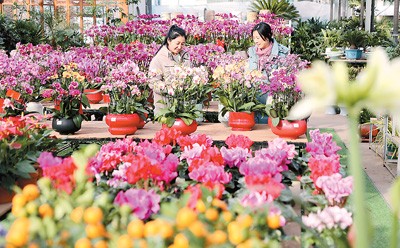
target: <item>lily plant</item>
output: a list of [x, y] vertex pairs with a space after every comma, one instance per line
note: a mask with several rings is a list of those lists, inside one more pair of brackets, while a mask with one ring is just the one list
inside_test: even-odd
[[[349, 160], [351, 173], [354, 179], [354, 196], [353, 200], [355, 217], [355, 225], [356, 247], [369, 247], [371, 243], [371, 236], [369, 232], [371, 225], [368, 216], [366, 204], [366, 190], [363, 172], [361, 162], [359, 139], [358, 122], [361, 109], [366, 108], [371, 110], [376, 114], [389, 114], [395, 116], [399, 116], [400, 112], [400, 82], [397, 75], [400, 68], [400, 59], [396, 59], [389, 61], [388, 56], [382, 48], [376, 48], [368, 60], [366, 68], [361, 72], [355, 80], [350, 80], [346, 64], [337, 61], [331, 68], [328, 64], [321, 62], [315, 62], [309, 70], [304, 71], [299, 74], [298, 82], [306, 96], [294, 106], [290, 112], [289, 117], [294, 118], [299, 118], [307, 116], [314, 110], [320, 109], [321, 110], [328, 106], [337, 104], [345, 106], [348, 111], [348, 119], [350, 143], [349, 146]], [[394, 226], [392, 233], [391, 247], [397, 247], [399, 193], [394, 197], [395, 203]], [[393, 192], [400, 192], [400, 182], [397, 182], [394, 187]]]

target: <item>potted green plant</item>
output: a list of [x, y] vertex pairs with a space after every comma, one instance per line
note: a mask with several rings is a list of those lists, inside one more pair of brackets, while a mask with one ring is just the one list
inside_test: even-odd
[[86, 118], [83, 113], [83, 108], [91, 107], [85, 94], [83, 94], [83, 82], [85, 81], [85, 77], [79, 73], [76, 63], [70, 63], [62, 66], [55, 75], [51, 76], [46, 80], [51, 84], [51, 88], [43, 91], [42, 96], [46, 99], [53, 99], [55, 102], [55, 106], [53, 110], [53, 115], [52, 128], [61, 134], [72, 134], [80, 130], [82, 121]]
[[340, 29], [322, 29], [321, 31], [323, 35], [323, 45], [325, 48], [325, 52], [328, 57], [332, 59], [333, 58], [337, 58], [343, 55], [343, 48], [341, 47], [343, 42], [342, 37], [342, 33], [344, 32]]
[[366, 45], [367, 35], [366, 31], [360, 30], [350, 30], [343, 33], [343, 40], [346, 45], [348, 48], [345, 50], [346, 58], [351, 59], [360, 59], [362, 55], [362, 51], [361, 48], [362, 48]]
[[372, 118], [376, 117], [372, 112], [365, 108], [361, 110], [359, 118], [360, 136], [363, 142], [364, 141], [369, 141], [370, 133], [372, 138], [371, 142], [372, 141], [374, 141], [379, 132], [379, 127], [374, 123]]
[[114, 135], [124, 135], [133, 134], [140, 128], [144, 127], [144, 122], [147, 118], [149, 105], [147, 100], [150, 94], [146, 75], [142, 72], [137, 64], [129, 60], [111, 70], [107, 78], [107, 83], [102, 86], [101, 90], [110, 95], [110, 102], [108, 108], [108, 113], [105, 120], [107, 125], [109, 126], [108, 131]]
[[306, 132], [307, 126], [307, 122], [305, 119], [301, 120], [292, 120], [288, 119], [289, 112], [296, 103], [302, 99], [303, 93], [297, 83], [297, 74], [308, 66], [308, 61], [301, 59], [298, 55], [290, 54], [284, 57], [269, 58], [261, 61], [264, 68], [267, 73], [268, 80], [261, 83], [260, 88], [263, 93], [268, 93], [272, 100], [270, 104], [267, 104], [265, 110], [269, 117], [268, 123], [273, 133], [274, 133], [281, 137], [290, 138], [295, 139]]
[[[0, 118], [0, 124], [2, 131], [0, 142], [0, 188], [11, 192], [12, 187], [18, 183], [18, 181], [24, 178], [28, 179], [34, 176], [37, 176], [38, 173], [35, 167], [36, 161], [41, 151], [46, 151], [54, 149], [59, 140], [51, 137], [52, 130], [46, 128], [45, 124], [41, 123], [40, 120], [33, 115], [27, 115], [22, 117], [14, 117]], [[0, 195], [0, 203], [7, 200]]]

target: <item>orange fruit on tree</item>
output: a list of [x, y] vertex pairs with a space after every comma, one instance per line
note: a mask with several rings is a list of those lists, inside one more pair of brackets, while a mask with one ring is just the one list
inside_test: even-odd
[[197, 237], [203, 237], [207, 234], [207, 230], [203, 223], [201, 221], [197, 220], [189, 226], [189, 230]]
[[253, 219], [250, 215], [246, 214], [242, 214], [244, 215], [239, 215], [237, 218], [237, 220], [242, 226], [247, 228], [250, 227], [253, 223]]
[[211, 221], [216, 221], [218, 219], [219, 215], [218, 210], [214, 208], [210, 208], [206, 210], [205, 215], [206, 218]]
[[29, 234], [29, 225], [30, 223], [28, 218], [24, 217], [20, 217], [15, 220], [11, 226], [6, 236], [6, 243], [14, 246], [19, 247], [24, 246], [28, 242]]
[[105, 240], [101, 240], [97, 242], [96, 243], [94, 246], [94, 248], [108, 248], [108, 244]]
[[174, 233], [174, 230], [172, 224], [166, 221], [161, 221], [160, 224], [160, 230], [159, 232], [162, 238], [166, 239], [172, 237]]
[[122, 235], [118, 238], [117, 245], [118, 248], [131, 248], [132, 246], [132, 241], [130, 237], [128, 236], [130, 235], [125, 234], [123, 235]]
[[272, 229], [276, 229], [280, 227], [281, 227], [280, 220], [280, 215], [276, 214], [272, 214], [267, 216], [267, 223], [268, 227]]
[[144, 234], [144, 228], [145, 226], [143, 221], [139, 219], [134, 219], [136, 220], [132, 220], [128, 225], [127, 230], [129, 236], [133, 238], [142, 238]]
[[91, 248], [91, 241], [87, 238], [81, 238], [77, 240], [74, 246], [74, 248]]
[[200, 199], [198, 200], [197, 201], [196, 206], [196, 210], [200, 213], [204, 213], [206, 211], [206, 207], [204, 202]]
[[106, 233], [106, 231], [104, 227], [101, 223], [98, 223], [94, 224], [89, 224], [85, 227], [85, 231], [88, 238], [92, 239], [100, 237], [103, 237]]
[[227, 240], [227, 235], [224, 231], [220, 230], [215, 230], [211, 235], [207, 237], [207, 241], [211, 243], [212, 244], [224, 244]]
[[85, 223], [90, 224], [95, 224], [101, 222], [103, 219], [103, 213], [101, 209], [101, 208], [93, 206], [88, 208], [84, 211], [83, 220], [84, 218]]
[[144, 227], [144, 236], [147, 237], [154, 236], [158, 234], [160, 229], [159, 224], [157, 221], [153, 220], [146, 223]]
[[84, 209], [82, 206], [80, 206], [75, 208], [71, 211], [70, 216], [71, 220], [76, 223], [77, 223], [77, 224], [81, 222], [83, 217]]
[[191, 209], [187, 207], [184, 207], [179, 210], [176, 217], [176, 222], [177, 226], [179, 229], [183, 229], [187, 227], [191, 224], [196, 220], [197, 220], [197, 214]]
[[13, 197], [12, 202], [13, 208], [14, 206], [18, 207], [22, 207], [26, 204], [27, 200], [26, 196], [21, 193], [17, 194]]
[[212, 201], [212, 205], [215, 207], [219, 208], [223, 210], [227, 210], [228, 208], [226, 202], [223, 201], [219, 199], [215, 198]]
[[186, 236], [182, 233], [180, 233], [176, 235], [174, 239], [174, 247], [181, 248], [188, 248], [189, 246], [189, 241]]
[[228, 236], [229, 240], [232, 244], [237, 245], [244, 241], [245, 239], [244, 230], [240, 223], [236, 221], [235, 221], [228, 223]]
[[26, 198], [27, 201], [30, 201], [35, 199], [40, 196], [40, 191], [37, 185], [33, 184], [28, 184], [23, 188], [22, 193]]
[[233, 219], [233, 216], [231, 212], [227, 211], [223, 211], [222, 213], [222, 217], [224, 220], [224, 221], [228, 223], [229, 222]]
[[39, 208], [39, 214], [42, 218], [47, 217], [52, 217], [54, 213], [53, 209], [52, 208], [49, 204], [45, 203], [46, 204], [42, 204]]

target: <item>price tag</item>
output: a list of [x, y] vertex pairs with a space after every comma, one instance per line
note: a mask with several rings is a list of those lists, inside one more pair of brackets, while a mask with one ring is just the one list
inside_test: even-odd
[[116, 122], [116, 117], [112, 117], [111, 120], [111, 122]]
[[298, 123], [294, 123], [293, 125], [295, 128], [299, 128], [299, 124]]
[[57, 123], [57, 125], [62, 125], [62, 120], [58, 120]]

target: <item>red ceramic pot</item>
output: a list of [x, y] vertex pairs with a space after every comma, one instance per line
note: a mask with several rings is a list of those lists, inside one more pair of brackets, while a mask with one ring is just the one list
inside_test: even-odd
[[232, 131], [251, 131], [255, 124], [255, 116], [254, 112], [250, 113], [251, 114], [244, 112], [229, 112], [229, 119], [228, 123], [231, 128]]
[[144, 115], [146, 119], [142, 119], [139, 114], [140, 119], [139, 123], [137, 127], [139, 129], [141, 129], [145, 126], [148, 115], [149, 114], [144, 113]]
[[4, 113], [3, 104], [4, 106], [4, 99], [2, 98], [0, 98], [0, 113]]
[[268, 118], [268, 124], [271, 129], [272, 132], [282, 138], [295, 139], [296, 139], [300, 136], [306, 133], [307, 129], [307, 121], [305, 120], [287, 121], [289, 120], [280, 120], [280, 121], [277, 126], [273, 126], [272, 122], [272, 118]]
[[106, 103], [110, 103], [111, 101], [109, 94], [103, 94], [103, 102]]
[[103, 100], [103, 94], [100, 90], [92, 89], [85, 89], [84, 92], [89, 101], [89, 103], [93, 104], [97, 104], [98, 103], [102, 100]]
[[[182, 119], [178, 118], [177, 118], [174, 123], [171, 127], [168, 128], [173, 129], [174, 129], [181, 132], [183, 136], [184, 135], [188, 135], [196, 131], [198, 126], [196, 121], [194, 120], [192, 124], [188, 126], [189, 125], [186, 125]], [[165, 124], [162, 124], [163, 128], [167, 128], [169, 127]]]
[[140, 120], [140, 116], [137, 114], [107, 114], [106, 119], [106, 123], [109, 127], [108, 130], [111, 134], [116, 135], [129, 135], [133, 134], [137, 131], [137, 127], [139, 124]]

